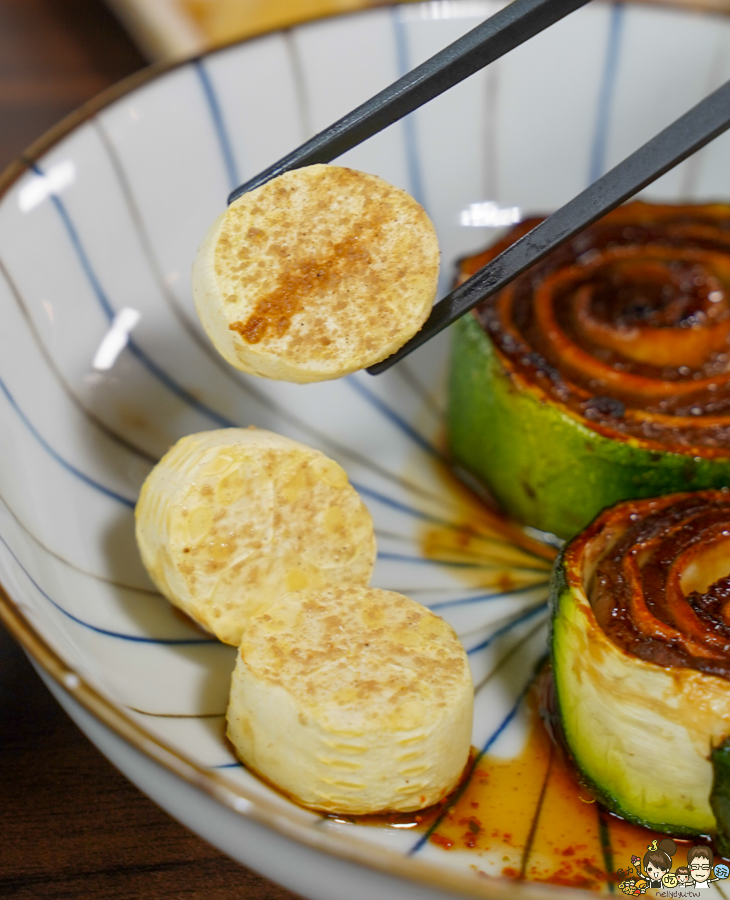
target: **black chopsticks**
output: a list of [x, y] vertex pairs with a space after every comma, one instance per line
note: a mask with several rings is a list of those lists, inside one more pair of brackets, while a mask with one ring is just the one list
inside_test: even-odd
[[730, 80], [521, 238], [435, 305], [423, 327], [412, 339], [387, 359], [368, 368], [370, 374], [380, 374], [438, 333], [480, 302], [502, 289], [519, 274], [694, 153], [730, 127]]
[[[393, 355], [366, 370], [371, 374], [380, 374], [484, 300], [496, 293], [521, 273], [718, 136], [730, 127], [730, 82], [725, 84], [573, 199], [568, 202], [435, 305], [423, 328]], [[231, 193], [228, 202], [286, 172], [308, 165], [328, 162], [387, 127], [588, 2], [584, 0], [516, 0], [365, 103]]]
[[229, 204], [243, 194], [288, 171], [317, 163], [326, 163], [379, 132], [513, 49], [578, 8], [586, 4], [589, 0], [514, 0], [510, 4], [397, 81], [252, 179], [234, 190], [228, 197]]

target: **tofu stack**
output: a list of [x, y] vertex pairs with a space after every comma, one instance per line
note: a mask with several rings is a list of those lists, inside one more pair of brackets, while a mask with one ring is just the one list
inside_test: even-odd
[[[442, 619], [401, 594], [368, 588], [376, 552], [372, 519], [341, 467], [318, 451], [284, 437], [256, 429], [226, 429], [185, 437], [159, 462], [144, 484], [137, 508], [137, 538], [143, 561], [160, 592], [220, 640], [239, 646], [228, 711], [228, 735], [244, 764], [303, 805], [330, 813], [369, 814], [421, 809], [442, 800], [457, 785], [469, 758], [474, 690], [466, 654], [453, 630]], [[302, 383], [338, 378], [387, 358], [422, 327], [436, 296], [440, 255], [435, 231], [423, 208], [409, 195], [372, 175], [337, 166], [316, 165], [289, 172], [236, 199], [209, 229], [193, 266], [193, 293], [200, 320], [216, 348], [230, 364], [249, 374]]]
[[301, 804], [320, 811], [356, 815], [416, 810], [439, 802], [455, 788], [468, 762], [472, 725], [473, 685], [466, 654], [451, 626], [423, 606], [399, 594], [368, 587], [377, 550], [371, 517], [341, 467], [318, 451], [272, 432], [252, 428], [211, 431], [184, 437], [163, 457], [144, 483], [136, 510], [136, 533], [142, 559], [153, 581], [167, 598], [222, 641], [239, 646], [228, 707], [228, 736], [244, 764]]

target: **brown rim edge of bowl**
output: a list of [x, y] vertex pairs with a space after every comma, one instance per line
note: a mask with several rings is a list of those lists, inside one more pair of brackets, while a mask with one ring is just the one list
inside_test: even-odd
[[0, 200], [18, 178], [22, 176], [34, 162], [76, 128], [90, 119], [101, 110], [162, 74], [189, 61], [178, 61], [154, 63], [130, 75], [102, 91], [65, 116], [61, 120], [32, 143], [0, 174]]
[[[337, 13], [325, 13], [307, 18], [273, 30], [264, 29], [224, 42], [216, 43], [200, 53], [185, 57], [153, 62], [100, 92], [67, 115], [33, 142], [0, 173], [0, 199], [14, 182], [42, 155], [77, 127], [111, 104], [161, 75], [174, 70], [193, 61], [260, 38], [264, 36], [285, 33], [296, 27], [312, 24], [334, 18], [342, 19], [397, 6], [415, 6], [439, 0], [405, 0], [401, 3], [390, 0], [376, 0], [367, 6]], [[633, 5], [659, 7], [698, 13], [730, 16], [730, 0], [618, 0]], [[612, 3], [616, 0], [601, 0], [601, 2]]]
[[[260, 797], [250, 797], [244, 789], [187, 759], [132, 720], [114, 703], [103, 696], [68, 665], [33, 627], [0, 584], [0, 620], [23, 648], [68, 695], [106, 727], [136, 750], [239, 815], [252, 819], [280, 834], [312, 848], [394, 876], [420, 882], [450, 892], [459, 891], [462, 895], [490, 900], [513, 900], [516, 896], [528, 900], [547, 900], [564, 896], [563, 890], [551, 885], [489, 875], [482, 880], [431, 862], [417, 860], [349, 835], [323, 833], [313, 828], [310, 819], [300, 823], [292, 812]], [[570, 897], [595, 897], [594, 893], [575, 888]], [[242, 811], [239, 800], [244, 800], [251, 808]], [[309, 815], [306, 809], [295, 807], [302, 816]]]
[[[155, 61], [101, 91], [65, 116], [22, 151], [0, 174], [0, 199], [20, 176], [26, 172], [34, 162], [76, 128], [116, 101], [160, 76], [195, 61], [269, 35], [284, 34], [296, 27], [335, 18], [342, 19], [400, 5], [416, 5], [420, 3], [438, 2], [438, 0], [404, 0], [403, 4], [394, 0], [378, 0], [368, 6], [336, 13], [323, 13], [272, 30], [262, 29], [228, 41], [217, 43], [199, 53], [177, 58]], [[641, 2], [657, 3], [664, 0], [635, 0]], [[684, 2], [684, 0], [666, 0], [666, 2]], [[701, 2], [713, 2], [713, 0], [701, 0]]]
[[[492, 900], [511, 900], [517, 896], [530, 900], [564, 897], [563, 889], [541, 883], [487, 876], [484, 880], [428, 862], [407, 857], [361, 839], [343, 835], [323, 834], [296, 822], [292, 813], [258, 797], [254, 798], [216, 773], [203, 769], [157, 739], [123, 713], [120, 708], [100, 694], [64, 662], [28, 621], [0, 583], [0, 620], [17, 641], [66, 693], [116, 735], [153, 761], [238, 814], [256, 821], [282, 835], [312, 848], [391, 875], [464, 895]], [[205, 56], [254, 40], [268, 34], [281, 34], [293, 26], [252, 34], [217, 45], [197, 56], [153, 63], [104, 90], [67, 115], [35, 141], [0, 174], [0, 200], [34, 162], [76, 128], [111, 104], [164, 74]], [[703, 13], [730, 14], [730, 0], [634, 0], [639, 5], [665, 6]], [[386, 1], [361, 9], [314, 17], [298, 24], [311, 24], [328, 19], [359, 15], [398, 5]], [[570, 897], [595, 897], [594, 893], [575, 888]], [[243, 812], [235, 801], [244, 799], [252, 808]]]

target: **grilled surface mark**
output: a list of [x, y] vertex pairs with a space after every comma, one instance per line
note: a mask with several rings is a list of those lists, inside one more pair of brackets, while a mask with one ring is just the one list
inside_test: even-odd
[[[621, 440], [633, 437], [683, 453], [692, 448], [705, 457], [730, 454], [730, 206], [656, 206], [637, 202], [622, 206], [514, 281], [509, 287], [477, 309], [476, 317], [513, 370], [584, 420], [595, 431]], [[485, 253], [462, 262], [460, 276], [463, 280], [528, 231], [539, 220], [527, 220]]]
[[316, 165], [286, 174], [237, 199], [214, 225], [198, 253], [193, 280], [197, 308], [204, 326], [221, 353], [235, 366], [252, 373], [295, 381], [312, 381], [338, 377], [388, 356], [419, 329], [432, 306], [437, 286], [439, 257], [436, 235], [424, 210], [412, 197], [375, 176], [340, 167]]
[[[598, 562], [587, 591], [597, 621], [610, 640], [633, 656], [662, 666], [691, 668], [730, 680], [730, 492], [722, 490], [674, 495], [658, 499], [626, 503], [604, 513], [597, 521], [604, 534], [612, 534], [612, 545]], [[582, 552], [598, 532], [596, 522], [583, 537], [575, 540], [567, 556]]]

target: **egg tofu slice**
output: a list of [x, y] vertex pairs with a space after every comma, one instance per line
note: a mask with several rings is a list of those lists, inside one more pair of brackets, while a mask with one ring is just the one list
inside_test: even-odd
[[239, 649], [230, 692], [227, 733], [245, 765], [309, 808], [343, 814], [366, 814], [416, 810], [438, 802], [456, 786], [469, 759], [474, 689], [465, 651], [450, 626], [426, 608], [397, 593], [354, 585], [307, 590], [286, 595], [251, 618]]
[[145, 481], [136, 508], [136, 536], [142, 559], [153, 581], [165, 597], [225, 643], [238, 645], [249, 616], [284, 592], [336, 583], [368, 583], [376, 554], [372, 518], [340, 466], [320, 452], [298, 442], [264, 430], [231, 428], [194, 434], [180, 440], [159, 462]]
[[311, 382], [337, 378], [387, 358], [419, 330], [431, 310], [438, 286], [439, 252], [435, 231], [425, 211], [412, 197], [376, 176], [337, 166], [316, 165], [289, 172], [238, 198], [214, 223], [198, 252], [193, 269], [193, 293], [200, 320], [219, 353], [235, 367], [251, 374], [295, 382]]

